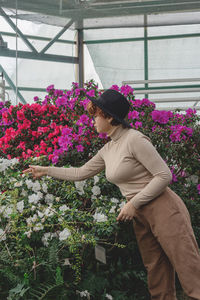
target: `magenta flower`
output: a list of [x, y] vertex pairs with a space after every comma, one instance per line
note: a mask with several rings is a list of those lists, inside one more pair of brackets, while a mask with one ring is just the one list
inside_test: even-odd
[[61, 96], [63, 97], [57, 98], [57, 100], [55, 102], [56, 106], [59, 106], [57, 107], [62, 106], [66, 106], [68, 102], [68, 98], [65, 96]]
[[95, 97], [95, 90], [94, 89], [89, 91], [85, 94], [91, 97]]
[[172, 174], [172, 178], [171, 183], [176, 182], [178, 181], [177, 177], [174, 172], [174, 168], [173, 166], [170, 170]]
[[130, 111], [128, 114], [128, 119], [139, 119], [139, 112], [137, 111]]
[[81, 104], [84, 108], [85, 111], [90, 100], [86, 98], [87, 99], [85, 99], [81, 101], [80, 102], [80, 106]]
[[36, 102], [39, 100], [39, 97], [36, 96], [32, 99]]
[[126, 97], [129, 95], [133, 95], [133, 93], [134, 89], [128, 85], [125, 85], [121, 87], [121, 93]]
[[76, 125], [84, 126], [82, 125], [85, 124], [87, 125], [90, 119], [89, 118], [87, 115], [83, 114], [84, 115], [81, 115], [79, 119], [76, 123]]
[[113, 85], [109, 88], [115, 90], [119, 92], [120, 92], [120, 89], [118, 85]]
[[54, 85], [49, 85], [46, 89], [47, 93], [49, 93], [54, 90]]
[[194, 109], [189, 108], [189, 109], [186, 110], [186, 115], [187, 117], [191, 117], [195, 114], [196, 114], [197, 111]]
[[161, 124], [167, 124], [170, 118], [173, 117], [173, 113], [170, 111], [162, 111], [154, 110], [151, 114], [152, 118], [154, 122], [157, 122]]
[[106, 133], [99, 133], [99, 137], [102, 139], [107, 139], [108, 137]]
[[178, 124], [178, 125], [171, 126], [170, 128], [172, 132], [171, 136], [170, 134], [170, 139], [174, 142], [181, 142], [179, 141], [184, 140], [188, 137], [192, 136], [193, 132], [193, 129], [189, 127], [183, 126]]
[[78, 145], [76, 146], [77, 152], [83, 152], [84, 151], [84, 147], [82, 145]]
[[148, 106], [146, 107], [151, 106], [153, 106], [155, 109], [155, 104], [152, 102], [148, 100], [150, 99], [144, 98], [143, 98], [141, 103], [143, 107], [144, 106]]
[[200, 184], [197, 185], [198, 194], [200, 194]]
[[76, 90], [79, 86], [79, 84], [75, 82], [72, 82], [73, 89], [74, 87]]
[[136, 129], [138, 129], [140, 127], [141, 129], [142, 125], [142, 122], [140, 122], [136, 121], [135, 124], [134, 124]]

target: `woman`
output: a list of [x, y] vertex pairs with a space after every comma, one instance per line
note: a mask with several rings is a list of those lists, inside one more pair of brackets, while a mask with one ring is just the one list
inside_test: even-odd
[[151, 143], [148, 137], [136, 130], [130, 128], [125, 118], [129, 110], [129, 104], [126, 98], [115, 90], [107, 90], [97, 99], [88, 97], [91, 101], [88, 106], [88, 111], [95, 119], [94, 125], [98, 133], [106, 133], [112, 139], [101, 148], [95, 156], [80, 168], [70, 168], [46, 167], [30, 165], [24, 173], [32, 173], [34, 178], [38, 178], [44, 175], [48, 175], [59, 179], [76, 181], [85, 179], [91, 177], [105, 169], [107, 179], [117, 185], [120, 189], [123, 195], [127, 198], [127, 202], [121, 210], [117, 218], [118, 221], [133, 220], [134, 228], [142, 258], [148, 273], [148, 285], [152, 300], [175, 300], [176, 298], [174, 274], [176, 270], [185, 293], [192, 299], [200, 300], [200, 257], [198, 248], [191, 225], [188, 212], [183, 202], [172, 190], [167, 187], [172, 178], [170, 170]]

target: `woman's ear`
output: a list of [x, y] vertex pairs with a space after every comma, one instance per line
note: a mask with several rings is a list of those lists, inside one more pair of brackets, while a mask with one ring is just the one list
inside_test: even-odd
[[111, 123], [113, 119], [113, 117], [109, 117], [108, 120], [110, 124], [111, 124]]

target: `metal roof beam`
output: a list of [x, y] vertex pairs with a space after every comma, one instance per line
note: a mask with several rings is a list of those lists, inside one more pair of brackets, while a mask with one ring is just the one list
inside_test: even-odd
[[40, 51], [40, 54], [44, 54], [51, 46], [51, 45], [55, 43], [64, 32], [73, 24], [73, 20], [70, 20], [62, 29], [47, 45]]
[[[97, 18], [106, 17], [121, 16], [147, 14], [187, 11], [191, 11], [200, 9], [200, 0], [187, 0], [183, 1], [179, 0], [168, 0], [146, 1], [128, 2], [120, 1], [118, 5], [111, 2], [105, 2], [98, 5], [94, 2], [90, 1], [82, 1], [78, 2], [74, 0], [69, 3], [66, 1], [62, 3], [62, 9], [60, 9], [58, 1], [46, 1], [37, 0], [33, 1], [18, 1], [18, 9], [20, 10], [40, 13], [47, 15], [51, 15], [55, 16], [72, 18], [76, 21], [89, 18]], [[3, 6], [9, 8], [15, 9], [15, 1], [11, 0], [3, 1]]]
[[[29, 38], [34, 40], [38, 40], [50, 42], [51, 40], [51, 38], [37, 36], [31, 35], [25, 35], [26, 38]], [[63, 43], [72, 45], [74, 44], [75, 46], [76, 42], [74, 41], [60, 39], [56, 41], [59, 43]], [[16, 36], [16, 34], [15, 33], [0, 31], [1, 36], [17, 37]]]
[[[77, 64], [78, 62], [78, 58], [76, 57], [69, 56], [65, 56], [50, 54], [44, 54], [36, 53], [25, 51], [18, 51], [17, 54], [18, 58], [28, 59], [46, 61], [57, 62], [66, 63], [70, 63]], [[16, 52], [15, 50], [5, 49], [0, 49], [0, 56], [9, 57], [16, 57]]]
[[0, 13], [5, 19], [11, 27], [21, 38], [30, 50], [34, 53], [38, 53], [36, 49], [34, 47], [28, 40], [24, 35], [19, 29], [7, 15], [2, 8], [1, 6], [0, 8]]

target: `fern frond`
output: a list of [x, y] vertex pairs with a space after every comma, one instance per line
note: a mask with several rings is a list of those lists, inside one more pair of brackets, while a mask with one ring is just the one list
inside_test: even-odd
[[36, 289], [32, 289], [29, 293], [31, 296], [38, 300], [44, 300], [47, 295], [48, 294], [54, 289], [60, 286], [61, 285], [53, 284], [55, 285], [47, 284], [40, 284], [40, 285], [37, 289], [36, 291]]

